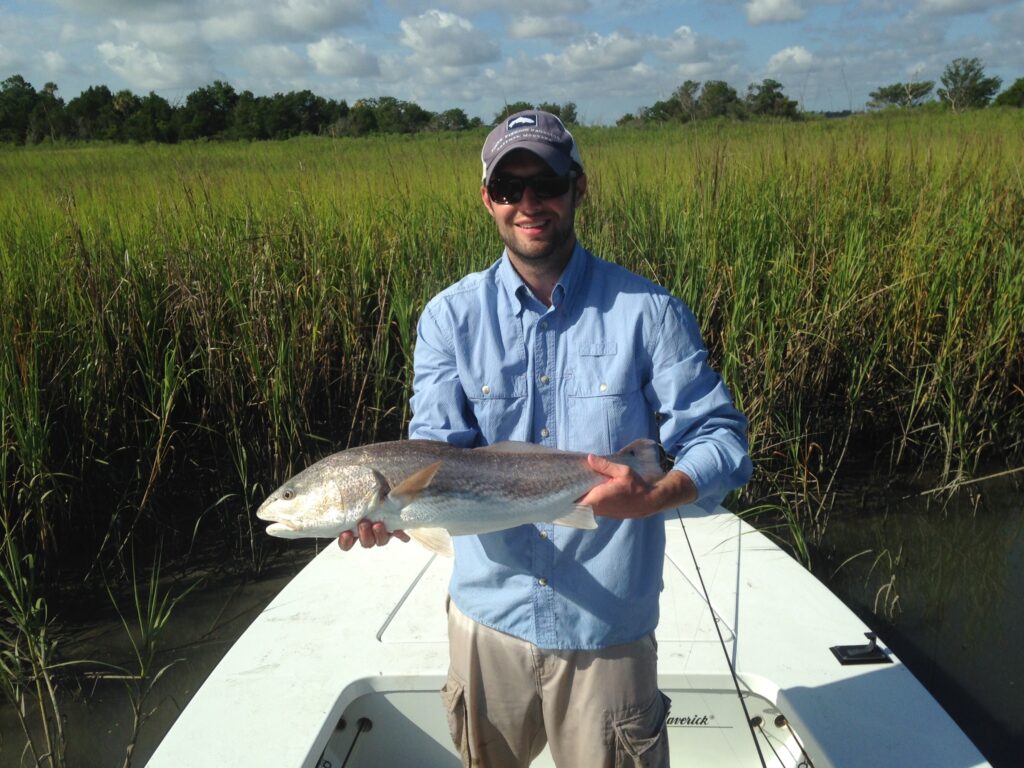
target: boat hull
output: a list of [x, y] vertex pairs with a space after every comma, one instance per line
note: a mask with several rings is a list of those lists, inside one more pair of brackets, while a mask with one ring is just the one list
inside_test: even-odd
[[[734, 669], [752, 718], [761, 718], [757, 734], [767, 765], [862, 768], [886, 765], [972, 768], [989, 764], [946, 713], [883, 642], [878, 645], [889, 664], [842, 666], [830, 649], [838, 645], [863, 643], [868, 628], [815, 578], [766, 537], [723, 508], [709, 514], [687, 507], [681, 519], [666, 517], [666, 558], [658, 628], [659, 684], [673, 701], [669, 728], [673, 761], [685, 766], [761, 765], [729, 670]], [[249, 768], [338, 768], [342, 765], [434, 765], [449, 765], [454, 757], [438, 693], [448, 668], [447, 625], [444, 606], [452, 561], [398, 541], [385, 548], [344, 552], [331, 544], [291, 581], [242, 635], [189, 703], [150, 761], [151, 768], [216, 768], [241, 764]], [[411, 740], [415, 748], [414, 761], [392, 752]], [[544, 754], [536, 765], [552, 765]]]

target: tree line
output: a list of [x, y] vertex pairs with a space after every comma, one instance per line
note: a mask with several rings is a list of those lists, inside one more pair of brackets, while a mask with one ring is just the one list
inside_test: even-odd
[[[432, 113], [415, 103], [388, 96], [356, 100], [351, 106], [344, 100], [326, 99], [307, 90], [258, 97], [248, 90], [237, 92], [230, 84], [219, 80], [189, 93], [182, 104], [175, 105], [153, 91], [142, 97], [128, 90], [113, 92], [105, 85], [91, 86], [66, 103], [58, 93], [58, 86], [50, 81], [39, 90], [17, 73], [0, 83], [0, 141], [19, 144], [52, 141], [174, 142], [201, 139], [233, 139], [252, 140], [285, 139], [299, 135], [361, 136], [376, 133], [410, 133], [426, 131], [458, 131], [482, 126], [480, 117], [469, 118], [461, 108]], [[509, 105], [494, 117], [494, 124], [508, 114], [535, 106], [559, 114], [567, 124], [578, 122], [575, 103], [534, 105], [520, 102]]]
[[726, 81], [714, 80], [703, 82], [688, 80], [678, 87], [669, 98], [624, 116], [617, 121], [618, 126], [665, 122], [682, 122], [719, 117], [742, 119], [753, 116], [799, 119], [800, 115], [797, 102], [787, 97], [783, 92], [783, 85], [774, 79], [765, 79], [759, 84], [750, 84], [743, 99]]
[[[743, 97], [725, 81], [712, 80], [702, 83], [689, 79], [676, 89], [669, 98], [624, 116], [618, 121], [619, 125], [665, 122], [683, 122], [718, 117], [741, 119], [760, 116], [798, 120], [802, 114], [796, 102], [784, 95], [782, 84], [772, 79], [765, 79], [759, 84], [751, 84]], [[1020, 78], [1009, 88], [993, 100], [1001, 84], [1001, 78], [986, 76], [982, 62], [976, 58], [957, 58], [946, 67], [941, 78], [942, 87], [937, 90], [933, 103], [957, 111], [984, 107], [990, 104], [997, 106], [1024, 107], [1024, 78]], [[892, 107], [912, 107], [927, 104], [935, 86], [934, 81], [888, 84], [871, 92], [866, 107], [872, 111]]]
[[[943, 86], [936, 91], [938, 102], [955, 111], [982, 108], [989, 105], [1022, 108], [1024, 104], [1024, 78], [1019, 78], [1006, 90], [996, 96], [1002, 81], [999, 77], [986, 75], [982, 61], [977, 58], [957, 58], [948, 64], [939, 80]], [[912, 81], [904, 83], [899, 82], [884, 86], [870, 93], [870, 100], [867, 105], [869, 109], [881, 109], [893, 107], [912, 107], [921, 106], [928, 102], [935, 85], [935, 81]]]
[[[326, 99], [307, 90], [258, 97], [248, 90], [237, 92], [230, 84], [219, 80], [190, 92], [182, 104], [173, 104], [153, 91], [142, 97], [128, 90], [113, 92], [105, 85], [91, 86], [67, 103], [59, 94], [57, 84], [48, 81], [39, 91], [17, 73], [0, 83], [0, 141], [19, 144], [69, 140], [172, 143], [184, 140], [209, 139], [280, 140], [300, 135], [362, 136], [375, 133], [411, 133], [427, 131], [459, 131], [482, 126], [482, 120], [456, 108], [438, 112], [427, 111], [415, 103], [388, 96], [356, 100], [351, 106], [344, 100]], [[750, 84], [742, 97], [725, 80], [685, 81], [669, 98], [619, 118], [617, 125], [691, 121], [719, 117], [746, 119], [754, 116], [799, 120], [802, 114], [796, 101], [784, 95], [782, 83], [767, 78], [758, 84]], [[1002, 79], [985, 75], [983, 62], [976, 58], [956, 58], [944, 69], [936, 99], [931, 99], [935, 81], [897, 82], [871, 91], [867, 109], [920, 106], [932, 102], [957, 111], [990, 105], [1024, 107], [1024, 77], [996, 97]], [[519, 110], [539, 108], [554, 112], [569, 126], [578, 122], [577, 107], [572, 101], [561, 104], [518, 102], [508, 105], [494, 116], [491, 125]]]

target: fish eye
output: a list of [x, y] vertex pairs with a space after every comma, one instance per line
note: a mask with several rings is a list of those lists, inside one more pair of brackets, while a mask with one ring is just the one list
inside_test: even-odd
[[294, 497], [294, 493], [291, 489], [283, 490], [282, 497], [283, 500], [290, 500]]

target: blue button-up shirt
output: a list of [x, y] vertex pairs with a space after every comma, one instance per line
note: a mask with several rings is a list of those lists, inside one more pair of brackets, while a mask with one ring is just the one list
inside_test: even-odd
[[[534, 296], [505, 255], [487, 270], [471, 274], [431, 299], [420, 318], [415, 355], [410, 437], [444, 441], [468, 448], [508, 440], [528, 441], [568, 450], [608, 455], [641, 436], [656, 439], [698, 488], [700, 506], [710, 508], [750, 477], [745, 421], [720, 378], [709, 366], [696, 321], [687, 307], [660, 287], [614, 264], [598, 259], [577, 244], [547, 307]], [[583, 530], [547, 524], [527, 525], [484, 535], [455, 537], [455, 563], [449, 591], [459, 609], [478, 622], [549, 649], [593, 649], [637, 640], [657, 626], [665, 543], [663, 517], [659, 516], [623, 521], [599, 517], [597, 530]]]

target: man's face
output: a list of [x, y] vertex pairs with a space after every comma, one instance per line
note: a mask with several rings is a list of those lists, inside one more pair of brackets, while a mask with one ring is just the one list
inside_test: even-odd
[[[577, 202], [586, 192], [586, 176], [580, 176], [564, 195], [555, 197], [540, 198], [532, 187], [526, 186], [519, 202], [503, 204], [491, 199], [486, 187], [480, 188], [484, 204], [496, 222], [500, 236], [512, 257], [525, 263], [538, 265], [550, 263], [560, 267], [566, 263], [575, 245], [574, 219]], [[507, 156], [495, 171], [493, 177], [530, 179], [534, 177], [553, 175], [551, 169], [540, 158], [528, 151], [516, 151]]]

